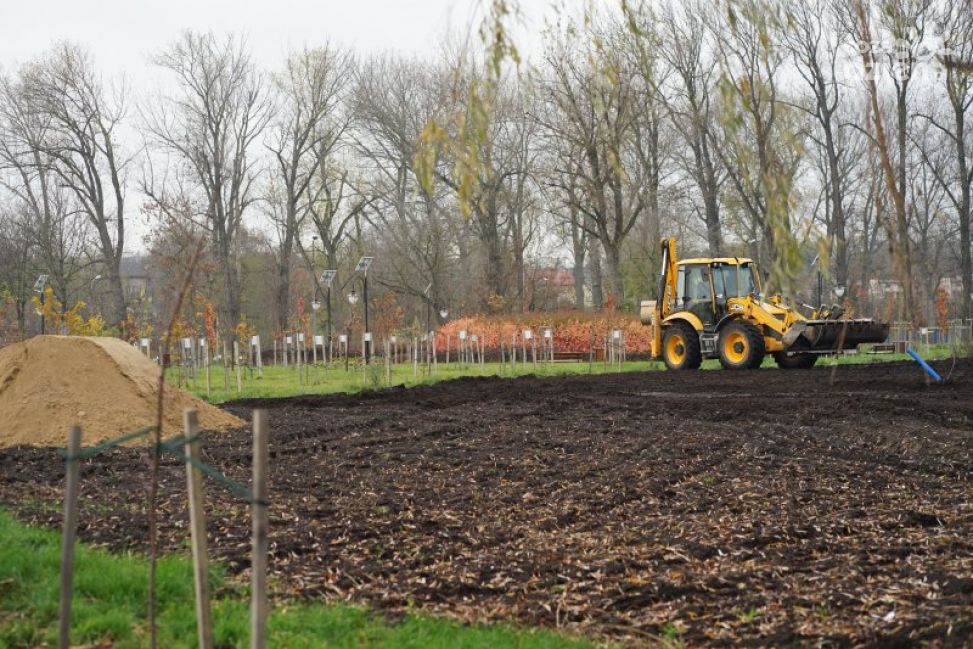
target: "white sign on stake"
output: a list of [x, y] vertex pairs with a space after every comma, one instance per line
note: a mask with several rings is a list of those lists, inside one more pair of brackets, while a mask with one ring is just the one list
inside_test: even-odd
[[317, 345], [323, 346], [324, 344], [324, 336], [322, 335], [315, 335], [314, 338], [314, 344]]
[[148, 338], [141, 338], [140, 343], [141, 347], [149, 348], [150, 344], [150, 339]]
[[304, 333], [299, 333], [298, 336], [298, 342], [302, 343], [305, 341], [305, 337]]
[[364, 342], [372, 342], [372, 333], [370, 332], [365, 332], [363, 338]]
[[287, 345], [291, 345], [293, 340], [291, 336], [286, 336], [285, 339], [285, 341]]
[[205, 349], [207, 345], [207, 341], [205, 337], [198, 340], [200, 349]]
[[343, 334], [339, 334], [339, 343], [344, 344], [348, 343], [347, 342], [347, 335]]
[[532, 331], [528, 329], [529, 330], [524, 330], [523, 335], [524, 340], [528, 340], [532, 339]]
[[472, 340], [470, 341], [475, 343], [479, 340], [478, 339], [477, 335], [472, 335], [470, 339]]
[[544, 338], [549, 339], [552, 337], [552, 331], [549, 329], [544, 329], [543, 334]]
[[189, 338], [183, 338], [182, 340], [184, 349], [188, 350], [192, 348], [192, 340]]
[[260, 344], [260, 337], [257, 335], [255, 335], [251, 337], [251, 346], [259, 346]]
[[390, 337], [390, 340], [391, 344], [395, 345], [397, 342], [397, 337], [393, 335], [393, 336]]
[[467, 337], [467, 333], [464, 329], [459, 332], [459, 336], [460, 340], [465, 340]]
[[613, 338], [617, 340], [618, 339], [620, 339], [621, 335], [621, 330], [613, 330]]

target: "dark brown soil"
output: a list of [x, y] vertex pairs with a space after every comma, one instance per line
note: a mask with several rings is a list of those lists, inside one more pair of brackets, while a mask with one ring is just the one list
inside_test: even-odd
[[[965, 645], [973, 631], [973, 364], [960, 363], [945, 386], [929, 386], [917, 366], [905, 363], [804, 371], [649, 373], [556, 379], [462, 380], [417, 389], [231, 404], [230, 411], [246, 419], [255, 405], [271, 409], [271, 543], [277, 596], [363, 602], [396, 615], [412, 606], [469, 620], [509, 620], [640, 642], [673, 629], [686, 644]], [[126, 447], [84, 462], [81, 538], [116, 549], [145, 549], [146, 451]], [[56, 528], [64, 468], [51, 449], [0, 449], [0, 504], [29, 521]], [[249, 521], [246, 505], [212, 482], [207, 483], [211, 552], [242, 574], [248, 569]], [[164, 465], [165, 549], [185, 551], [184, 467], [171, 457]], [[213, 434], [205, 440], [205, 459], [238, 481], [247, 482], [251, 441], [246, 431]]]

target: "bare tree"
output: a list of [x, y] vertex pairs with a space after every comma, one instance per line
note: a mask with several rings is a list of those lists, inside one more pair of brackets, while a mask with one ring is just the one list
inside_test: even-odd
[[810, 90], [810, 100], [800, 104], [815, 121], [818, 127], [808, 135], [817, 145], [824, 162], [825, 196], [828, 203], [826, 225], [827, 240], [834, 269], [834, 281], [838, 286], [849, 287], [848, 251], [845, 210], [846, 194], [843, 160], [849, 153], [842, 147], [843, 139], [840, 134], [839, 109], [842, 96], [842, 85], [837, 72], [849, 33], [840, 27], [840, 19], [833, 0], [812, 0], [795, 4], [790, 10], [787, 21], [779, 32], [783, 45], [791, 55], [805, 88]]
[[[144, 108], [150, 134], [164, 151], [174, 155], [182, 166], [182, 173], [201, 195], [200, 208], [192, 217], [206, 228], [224, 283], [221, 317], [223, 327], [231, 339], [241, 315], [241, 285], [235, 257], [234, 241], [241, 228], [245, 212], [254, 200], [254, 182], [258, 174], [253, 148], [272, 115], [264, 81], [253, 65], [244, 40], [231, 36], [220, 42], [214, 35], [186, 32], [170, 48], [156, 57], [156, 63], [174, 74], [181, 90], [178, 97], [158, 101]], [[145, 190], [159, 206], [173, 204], [171, 188], [154, 186], [151, 176], [144, 184]]]
[[711, 9], [698, 0], [688, 0], [675, 9], [671, 3], [663, 6], [662, 21], [666, 30], [663, 34], [660, 55], [672, 71], [672, 81], [658, 93], [670, 120], [689, 148], [690, 154], [686, 167], [698, 191], [703, 205], [702, 214], [706, 229], [706, 236], [710, 254], [716, 256], [723, 253], [723, 235], [720, 210], [720, 195], [725, 176], [721, 161], [717, 153], [719, 145], [717, 115], [713, 105], [718, 71], [715, 61], [709, 60], [707, 53], [707, 33], [703, 18]]
[[[471, 254], [462, 235], [469, 223], [447, 209], [450, 191], [440, 187], [426, 188], [416, 178], [413, 164], [417, 153], [417, 143], [426, 124], [442, 115], [447, 103], [448, 81], [442, 67], [428, 65], [416, 60], [397, 60], [386, 56], [369, 60], [359, 71], [354, 107], [356, 118], [354, 133], [357, 152], [371, 166], [371, 173], [361, 175], [364, 187], [357, 193], [366, 195], [371, 208], [368, 215], [386, 249], [383, 256], [384, 282], [397, 291], [441, 304], [449, 301], [448, 291], [470, 274], [457, 272], [450, 278], [449, 268], [454, 257], [469, 261]], [[359, 197], [346, 213], [350, 217], [363, 202]], [[429, 295], [423, 290], [431, 283]]]
[[15, 80], [0, 77], [0, 190], [7, 208], [4, 212], [4, 228], [11, 255], [20, 260], [16, 269], [11, 268], [10, 281], [16, 289], [16, 301], [21, 327], [25, 322], [24, 311], [29, 298], [29, 290], [37, 273], [47, 274], [56, 297], [63, 303], [67, 303], [74, 279], [85, 267], [89, 223], [84, 210], [80, 209], [72, 189], [65, 185], [56, 167], [58, 159], [50, 152], [54, 136], [50, 114], [38, 108], [34, 71], [29, 67]]
[[906, 177], [907, 109], [909, 82], [916, 59], [914, 48], [918, 45], [914, 41], [915, 35], [911, 31], [909, 16], [925, 19], [926, 4], [903, 0], [903, 4], [889, 3], [881, 7], [883, 17], [894, 35], [903, 37], [900, 42], [910, 44], [908, 48], [900, 50], [901, 56], [897, 59], [890, 55], [889, 64], [901, 66], [894, 72], [896, 95], [897, 150], [898, 154], [897, 167], [893, 163], [876, 81], [877, 63], [872, 47], [873, 43], [871, 15], [861, 0], [856, 0], [854, 9], [856, 34], [860, 43], [866, 44], [861, 51], [870, 105], [870, 120], [872, 124], [875, 144], [879, 152], [885, 183], [893, 202], [893, 219], [879, 211], [888, 238], [895, 274], [902, 287], [907, 315], [915, 326], [921, 322], [921, 312], [916, 299], [906, 199]]
[[293, 253], [308, 215], [332, 209], [327, 205], [317, 206], [334, 198], [326, 169], [328, 160], [338, 146], [349, 120], [341, 106], [352, 78], [353, 58], [345, 51], [327, 45], [321, 48], [301, 51], [290, 56], [283, 71], [274, 76], [274, 85], [279, 98], [273, 121], [271, 141], [268, 145], [275, 159], [274, 183], [279, 184], [279, 197], [282, 203], [274, 219], [279, 241], [277, 256], [277, 321], [282, 331], [286, 326], [290, 305], [290, 276]]
[[24, 71], [24, 81], [32, 109], [38, 111], [46, 121], [47, 129], [39, 145], [52, 162], [49, 167], [57, 177], [60, 185], [70, 191], [80, 209], [94, 229], [98, 251], [112, 295], [112, 320], [117, 326], [126, 318], [126, 300], [120, 270], [125, 247], [125, 215], [126, 170], [130, 161], [119, 149], [119, 128], [125, 117], [124, 88], [118, 88], [114, 98], [109, 97], [96, 71], [90, 54], [75, 44], [62, 44]]
[[762, 243], [770, 266], [770, 280], [780, 288], [789, 288], [801, 263], [798, 246], [793, 234], [792, 214], [795, 196], [794, 184], [801, 158], [804, 127], [796, 113], [783, 99], [779, 84], [785, 57], [769, 37], [782, 18], [774, 10], [774, 5], [766, 0], [742, 0], [734, 4], [735, 14], [709, 16], [711, 29], [716, 39], [718, 56], [722, 70], [721, 87], [724, 146], [720, 148], [720, 155], [744, 215], [749, 221], [745, 230], [747, 235]]
[[[947, 65], [943, 78], [947, 98], [946, 110], [936, 111], [933, 106], [918, 115], [941, 133], [945, 141], [933, 140], [933, 147], [920, 149], [926, 164], [930, 167], [956, 213], [959, 233], [958, 254], [962, 286], [962, 312], [965, 318], [973, 316], [973, 261], [971, 257], [971, 203], [973, 191], [973, 162], [969, 159], [973, 151], [973, 130], [968, 123], [973, 105], [973, 79], [969, 72]], [[973, 17], [968, 2], [949, 0], [937, 10], [936, 24], [951, 52], [950, 56], [973, 61]], [[933, 161], [944, 148], [951, 153], [952, 164], [937, 164]]]
[[[640, 190], [647, 171], [640, 166], [646, 161], [634, 151], [637, 121], [646, 119], [645, 107], [652, 91], [621, 48], [622, 33], [618, 24], [591, 28], [591, 42], [578, 44], [563, 36], [548, 50], [545, 59], [550, 77], [543, 80], [545, 97], [554, 107], [558, 117], [544, 117], [544, 125], [550, 134], [581, 153], [581, 164], [564, 170], [580, 172], [577, 209], [586, 215], [583, 225], [599, 242], [607, 263], [611, 290], [621, 304], [625, 298], [622, 276], [622, 246], [646, 207], [646, 193]], [[600, 263], [593, 247], [589, 253], [592, 264]], [[556, 113], [549, 110], [544, 114], [551, 116]]]

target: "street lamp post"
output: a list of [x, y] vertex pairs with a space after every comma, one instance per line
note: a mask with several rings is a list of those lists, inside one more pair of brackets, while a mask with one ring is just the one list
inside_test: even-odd
[[37, 279], [33, 287], [33, 291], [39, 295], [40, 308], [39, 313], [41, 320], [41, 335], [45, 335], [45, 324], [46, 318], [44, 313], [45, 295], [45, 290], [49, 277], [47, 274], [42, 274]]
[[[367, 272], [373, 260], [373, 257], [363, 256], [359, 261], [355, 270], [356, 275], [354, 275], [342, 286], [342, 290], [350, 283], [357, 279], [361, 279], [363, 286], [364, 312], [364, 321], [363, 342], [365, 361], [366, 365], [370, 362], [371, 352], [371, 336], [369, 328], [368, 299], [368, 293]], [[353, 285], [351, 290], [347, 297], [349, 304], [353, 306], [357, 304], [359, 297]]]
[[318, 365], [316, 336], [316, 317], [322, 303], [317, 298], [317, 294], [311, 304], [312, 308], [312, 325], [311, 330], [312, 356], [315, 372], [315, 385], [318, 381]]
[[[324, 271], [321, 277], [321, 281], [324, 282], [327, 288], [326, 295], [326, 303], [328, 323], [327, 332], [328, 350], [332, 344], [333, 328], [333, 324], [331, 300], [331, 289], [333, 281], [337, 274], [337, 270], [329, 269]], [[332, 360], [333, 354], [326, 352], [325, 361], [326, 363]]]
[[423, 293], [426, 303], [426, 313], [424, 338], [427, 346], [427, 351], [426, 356], [427, 362], [431, 362], [433, 353], [433, 339], [431, 322], [432, 302], [430, 295], [433, 285], [431, 281], [424, 290]]

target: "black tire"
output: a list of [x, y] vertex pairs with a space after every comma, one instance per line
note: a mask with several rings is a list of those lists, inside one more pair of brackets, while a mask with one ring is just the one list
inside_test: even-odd
[[736, 319], [727, 324], [720, 331], [717, 343], [720, 362], [724, 369], [733, 370], [754, 369], [759, 368], [766, 354], [766, 350], [763, 336], [756, 326], [742, 319]]
[[662, 340], [662, 357], [667, 367], [671, 370], [694, 370], [700, 367], [702, 359], [699, 337], [696, 331], [688, 324], [681, 322], [677, 322], [666, 328]]
[[789, 351], [785, 351], [775, 352], [773, 356], [777, 366], [781, 369], [809, 369], [814, 366], [818, 358], [818, 354], [804, 353], [795, 353], [795, 351], [806, 347], [807, 343], [803, 339], [799, 339], [791, 347]]

